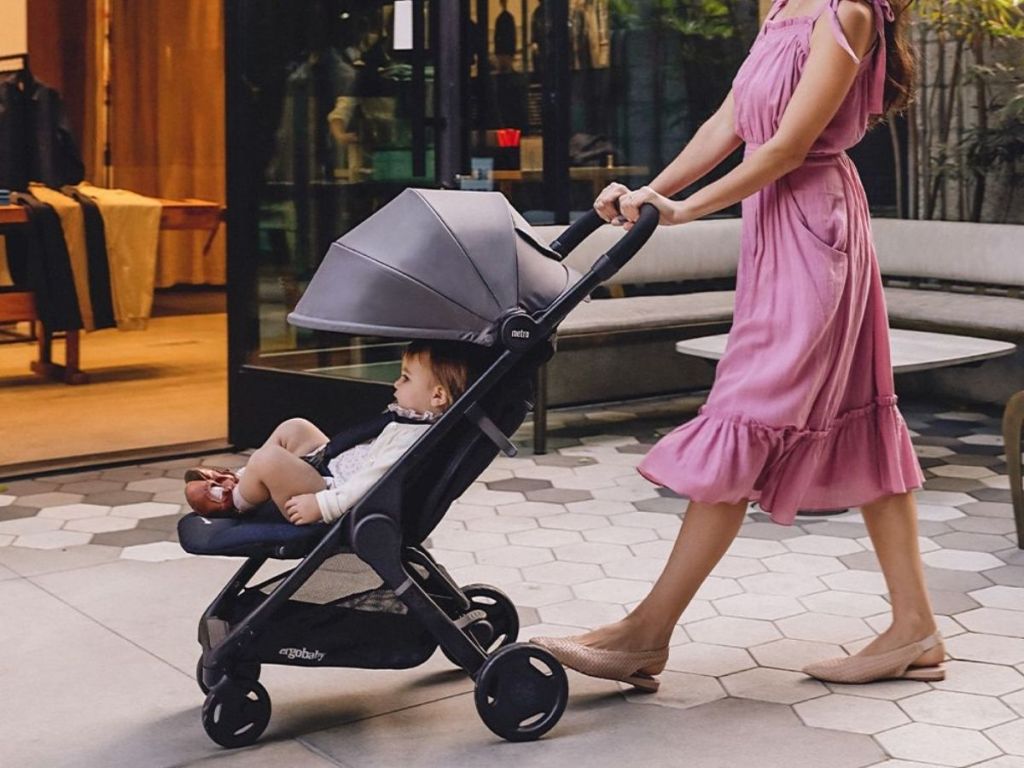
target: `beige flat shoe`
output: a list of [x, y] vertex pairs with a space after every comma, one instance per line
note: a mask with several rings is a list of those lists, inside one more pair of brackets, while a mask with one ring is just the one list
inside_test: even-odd
[[931, 682], [945, 680], [945, 673], [941, 664], [917, 667], [911, 666], [922, 654], [938, 645], [943, 640], [938, 632], [921, 640], [881, 654], [859, 655], [831, 659], [809, 664], [801, 670], [807, 675], [826, 682], [849, 684], [864, 684], [881, 680], [904, 679]]
[[530, 642], [544, 647], [563, 665], [590, 676], [624, 682], [646, 692], [657, 692], [661, 682], [651, 674], [644, 672], [645, 669], [656, 668], [660, 671], [668, 660], [668, 647], [652, 650], [633, 652], [592, 648], [578, 642], [576, 637], [555, 638], [549, 637], [531, 638]]

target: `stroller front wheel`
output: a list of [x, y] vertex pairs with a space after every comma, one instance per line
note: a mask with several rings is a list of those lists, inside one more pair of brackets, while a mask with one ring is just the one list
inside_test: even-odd
[[530, 741], [538, 739], [556, 725], [565, 710], [568, 698], [568, 681], [563, 667], [549, 652], [539, 646], [527, 643], [516, 643], [501, 648], [487, 658], [477, 674], [474, 696], [477, 711], [486, 726], [497, 735], [509, 741]]
[[202, 708], [202, 724], [208, 735], [215, 743], [227, 748], [236, 748], [251, 745], [259, 739], [269, 722], [271, 711], [270, 699], [266, 690], [259, 682], [223, 678], [209, 692]]
[[[503, 591], [486, 584], [471, 584], [462, 588], [463, 593], [471, 603], [470, 611], [483, 610], [485, 617], [466, 626], [466, 630], [479, 644], [485, 652], [490, 653], [516, 642], [519, 630], [519, 618], [514, 603]], [[442, 651], [453, 664], [460, 666], [443, 646]]]

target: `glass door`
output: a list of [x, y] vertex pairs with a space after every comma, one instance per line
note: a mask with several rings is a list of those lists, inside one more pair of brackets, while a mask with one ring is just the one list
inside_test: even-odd
[[285, 322], [332, 242], [409, 187], [437, 187], [434, 109], [436, 15], [429, 0], [313, 0], [297, 3], [274, 0], [230, 0], [226, 5], [229, 212], [230, 434], [237, 445], [257, 444], [279, 420], [301, 413], [328, 428], [368, 408], [382, 407], [389, 399], [403, 345], [391, 340], [323, 333], [294, 328]]

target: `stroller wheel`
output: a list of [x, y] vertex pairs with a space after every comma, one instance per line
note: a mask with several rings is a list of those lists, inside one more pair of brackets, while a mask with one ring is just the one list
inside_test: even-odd
[[[519, 617], [514, 604], [509, 597], [497, 588], [484, 584], [473, 584], [463, 587], [462, 591], [471, 602], [471, 610], [483, 610], [487, 616], [468, 625], [465, 629], [489, 655], [500, 648], [516, 642], [519, 630]], [[442, 647], [442, 650], [450, 661], [458, 667], [459, 663]]]
[[271, 712], [270, 698], [265, 688], [258, 682], [223, 678], [208, 694], [202, 709], [202, 721], [204, 729], [213, 741], [226, 748], [236, 748], [250, 745], [256, 742], [267, 726]]
[[[258, 661], [238, 663], [232, 670], [230, 674], [231, 677], [238, 678], [245, 680], [255, 681], [259, 679], [261, 671], [261, 666]], [[208, 694], [210, 690], [210, 686], [206, 684], [203, 675], [203, 657], [201, 655], [197, 662], [196, 673], [196, 680], [200, 689], [203, 694]], [[221, 678], [216, 681], [219, 682]]]
[[474, 697], [478, 713], [486, 726], [497, 735], [509, 741], [531, 741], [540, 738], [558, 722], [565, 709], [568, 697], [568, 682], [564, 669], [552, 655], [541, 647], [526, 643], [516, 643], [499, 649], [485, 660], [477, 675]]

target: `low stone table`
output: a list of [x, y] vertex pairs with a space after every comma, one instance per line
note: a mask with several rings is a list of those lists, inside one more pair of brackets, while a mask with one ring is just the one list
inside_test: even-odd
[[[940, 333], [895, 329], [890, 329], [891, 356], [894, 375], [973, 363], [1012, 354], [1017, 347], [1012, 343], [989, 339]], [[1020, 442], [1020, 427], [1017, 418], [1011, 418], [1016, 398], [1011, 398], [1004, 421], [1004, 434], [1014, 505], [1019, 544], [1024, 549], [1024, 496], [1020, 490], [1022, 485], [1021, 464], [1018, 447]], [[729, 334], [718, 334], [679, 341], [676, 345], [676, 352], [715, 361], [722, 359]], [[834, 514], [844, 510], [801, 510], [802, 515]], [[1015, 407], [1024, 411], [1024, 398]], [[1016, 431], [1010, 428], [1016, 423]]]

